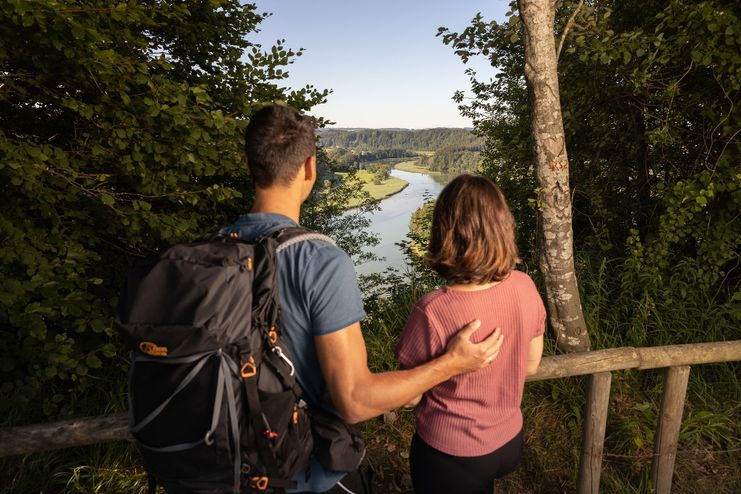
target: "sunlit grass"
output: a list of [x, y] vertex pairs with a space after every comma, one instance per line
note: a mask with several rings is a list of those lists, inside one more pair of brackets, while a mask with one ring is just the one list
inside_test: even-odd
[[[409, 183], [396, 177], [390, 177], [379, 184], [374, 183], [374, 174], [366, 170], [359, 170], [356, 177], [363, 182], [363, 190], [369, 194], [373, 200], [380, 200], [391, 196], [403, 190]], [[362, 203], [362, 199], [354, 198], [349, 201], [348, 207], [355, 207]], [[348, 175], [344, 173], [337, 173], [342, 176]]]
[[420, 165], [418, 160], [412, 160], [410, 161], [406, 161], [395, 164], [393, 168], [403, 171], [415, 173], [422, 173], [432, 175], [441, 173], [435, 172], [430, 170], [426, 167]]

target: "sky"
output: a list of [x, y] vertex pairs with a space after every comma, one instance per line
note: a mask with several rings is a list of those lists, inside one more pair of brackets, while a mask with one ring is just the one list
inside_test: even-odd
[[[470, 86], [463, 62], [436, 35], [438, 27], [444, 26], [456, 32], [462, 31], [478, 11], [487, 20], [504, 21], [509, 2], [504, 0], [254, 0], [258, 11], [273, 13], [259, 25], [261, 31], [247, 38], [268, 48], [279, 39], [285, 39], [285, 45], [291, 49], [305, 48], [304, 53], [288, 66], [289, 77], [284, 84], [293, 89], [310, 84], [320, 89], [332, 90], [326, 103], [316, 107], [309, 113], [335, 121], [334, 128], [400, 128], [471, 127], [471, 121], [461, 116], [452, 97], [456, 90], [468, 91]], [[493, 70], [484, 59], [468, 62], [484, 79], [493, 76]]]

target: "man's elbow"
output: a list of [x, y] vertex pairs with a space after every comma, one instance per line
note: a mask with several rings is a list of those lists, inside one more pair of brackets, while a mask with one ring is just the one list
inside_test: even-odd
[[350, 424], [356, 424], [373, 417], [368, 412], [354, 402], [348, 400], [342, 403], [337, 404], [336, 407], [344, 421]]

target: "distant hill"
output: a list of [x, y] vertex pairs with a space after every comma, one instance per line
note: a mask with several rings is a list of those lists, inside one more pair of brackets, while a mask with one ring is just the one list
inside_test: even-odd
[[469, 129], [455, 128], [438, 128], [414, 130], [406, 129], [342, 129], [324, 128], [317, 131], [322, 146], [329, 147], [335, 147], [360, 151], [375, 151], [393, 149], [403, 149], [413, 151], [428, 151], [433, 152], [445, 147], [468, 148], [475, 148], [483, 145], [483, 140], [473, 135]]

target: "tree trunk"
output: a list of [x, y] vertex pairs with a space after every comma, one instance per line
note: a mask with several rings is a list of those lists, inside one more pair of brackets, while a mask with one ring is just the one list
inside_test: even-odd
[[532, 142], [538, 186], [539, 212], [538, 240], [540, 247], [540, 265], [544, 278], [551, 325], [555, 331], [557, 347], [564, 352], [587, 351], [591, 346], [582, 312], [573, 259], [572, 209], [569, 181], [569, 171], [560, 102], [554, 32], [555, 0], [519, 0], [519, 10], [525, 33], [525, 74], [528, 85], [530, 106]]

